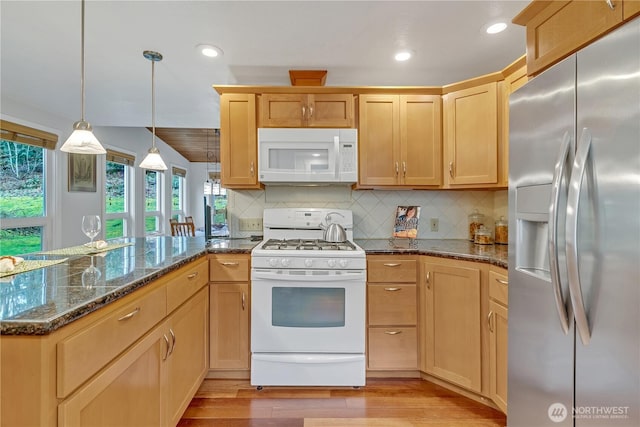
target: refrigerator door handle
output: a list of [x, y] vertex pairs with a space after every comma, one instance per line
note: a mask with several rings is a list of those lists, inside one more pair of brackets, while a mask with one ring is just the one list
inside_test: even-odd
[[556, 307], [560, 320], [561, 328], [565, 335], [569, 333], [569, 315], [567, 311], [561, 285], [558, 261], [557, 232], [558, 214], [558, 210], [562, 178], [564, 176], [568, 158], [571, 140], [569, 132], [565, 132], [562, 141], [558, 157], [554, 168], [554, 172], [551, 190], [551, 202], [549, 208], [548, 247], [548, 252], [551, 281], [555, 297]]
[[592, 137], [590, 131], [584, 127], [576, 153], [572, 169], [567, 202], [567, 223], [566, 238], [567, 268], [571, 300], [576, 323], [576, 327], [579, 333], [582, 343], [586, 346], [590, 341], [590, 331], [583, 299], [578, 264], [577, 234], [578, 220], [579, 200], [582, 187], [582, 183], [592, 141]]

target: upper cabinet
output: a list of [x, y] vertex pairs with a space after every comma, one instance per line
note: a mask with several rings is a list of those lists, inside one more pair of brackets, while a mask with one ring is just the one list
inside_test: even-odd
[[257, 136], [255, 95], [246, 93], [230, 94], [225, 93], [220, 96], [220, 149], [221, 171], [221, 185], [226, 188], [239, 188], [244, 189], [261, 188], [257, 176]]
[[359, 97], [359, 188], [367, 188], [393, 186], [403, 186], [415, 188], [441, 185], [441, 97], [437, 95], [411, 95], [365, 94]]
[[526, 26], [527, 52], [527, 74], [535, 75], [572, 53], [578, 50], [619, 25], [640, 13], [640, 0], [610, 0], [588, 1], [577, 0], [567, 1], [539, 1], [535, 0], [517, 16], [512, 21], [517, 24]]
[[265, 93], [259, 96], [259, 104], [260, 118], [259, 127], [314, 127], [337, 128], [354, 128], [354, 96], [350, 94], [321, 94], [287, 93]]
[[498, 82], [491, 82], [447, 93], [444, 97], [444, 156], [443, 161], [445, 169], [444, 178], [445, 186], [451, 188], [462, 186], [498, 186]]

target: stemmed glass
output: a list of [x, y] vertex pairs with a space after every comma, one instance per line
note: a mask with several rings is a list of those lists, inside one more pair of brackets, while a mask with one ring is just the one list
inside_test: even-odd
[[84, 215], [82, 221], [82, 230], [86, 236], [92, 239], [88, 245], [90, 247], [94, 247], [94, 241], [93, 243], [94, 238], [98, 235], [101, 229], [101, 221], [99, 215]]
[[94, 264], [94, 258], [95, 257], [91, 256], [91, 265], [84, 270], [81, 278], [83, 287], [86, 289], [92, 289], [95, 287], [101, 276], [101, 272]]

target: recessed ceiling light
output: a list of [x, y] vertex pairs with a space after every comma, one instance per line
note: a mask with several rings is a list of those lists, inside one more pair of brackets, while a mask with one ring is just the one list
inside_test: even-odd
[[211, 45], [200, 44], [197, 47], [204, 56], [211, 57], [216, 57], [221, 56], [224, 54], [222, 50], [219, 47]]
[[494, 34], [499, 33], [503, 31], [507, 28], [507, 24], [503, 22], [499, 22], [491, 25], [485, 31], [489, 34]]
[[401, 51], [397, 53], [396, 53], [394, 58], [395, 58], [396, 61], [406, 61], [411, 58], [412, 55], [410, 51]]

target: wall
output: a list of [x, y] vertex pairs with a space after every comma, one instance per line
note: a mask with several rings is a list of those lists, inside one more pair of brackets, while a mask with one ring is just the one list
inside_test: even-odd
[[[402, 191], [381, 191], [375, 190], [351, 191], [347, 188], [283, 187], [267, 187], [266, 190], [246, 191], [229, 191], [228, 218], [232, 237], [237, 237], [260, 233], [252, 232], [239, 232], [238, 225], [238, 218], [260, 218], [264, 208], [303, 206], [308, 207], [328, 207], [352, 210], [354, 215], [354, 238], [387, 238], [391, 236], [395, 217], [395, 210], [398, 205], [416, 205], [421, 206], [420, 220], [418, 238], [429, 239], [464, 239], [468, 237], [468, 215], [475, 209], [486, 215], [486, 225], [493, 229], [494, 220], [502, 215], [507, 216], [507, 191], [430, 191], [424, 190]], [[429, 218], [439, 218], [439, 232], [430, 232], [429, 227]], [[316, 198], [316, 193], [324, 193], [322, 197], [335, 200], [331, 202], [309, 201]], [[286, 195], [279, 190], [286, 188]]]

